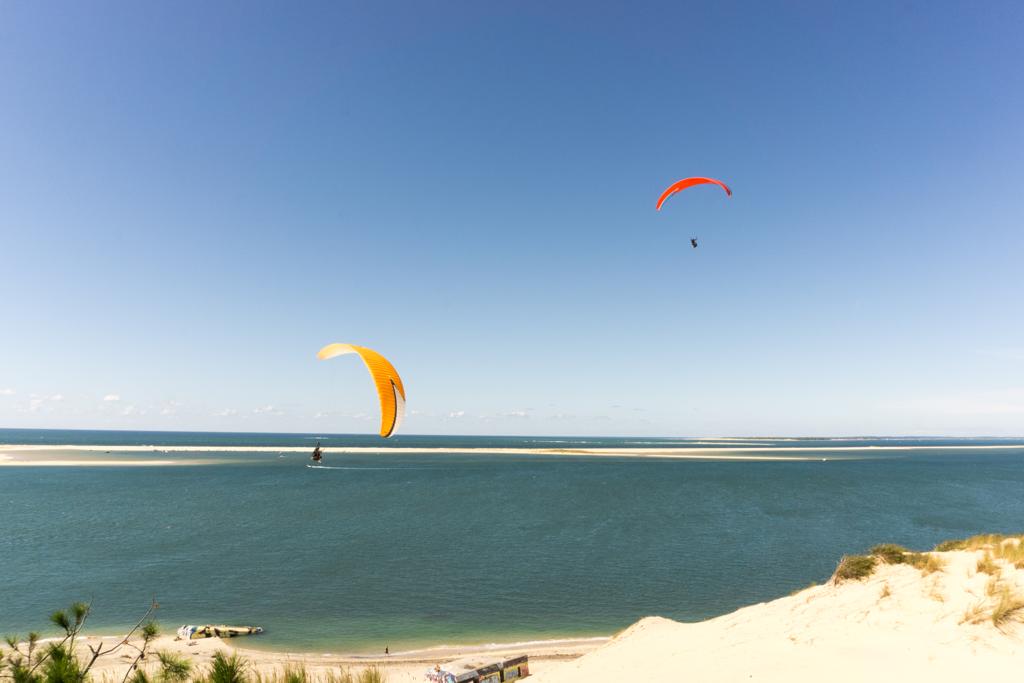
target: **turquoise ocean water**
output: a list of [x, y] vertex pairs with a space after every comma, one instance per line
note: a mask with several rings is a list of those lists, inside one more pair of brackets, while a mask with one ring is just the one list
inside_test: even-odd
[[[786, 449], [770, 455], [812, 455], [807, 462], [754, 462], [468, 454], [459, 450], [472, 447], [686, 447], [695, 443], [679, 439], [576, 439], [400, 436], [386, 442], [364, 436], [0, 430], [0, 444], [110, 444], [114, 454], [80, 453], [73, 456], [208, 460], [216, 464], [163, 467], [0, 467], [0, 634], [44, 630], [47, 613], [76, 599], [93, 601], [92, 630], [118, 630], [138, 618], [153, 596], [162, 604], [157, 618], [165, 627], [210, 622], [263, 625], [267, 632], [245, 646], [330, 652], [395, 651], [423, 646], [610, 634], [653, 613], [684, 621], [705, 619], [827, 579], [840, 556], [886, 540], [925, 549], [946, 538], [1024, 529], [1024, 440], [947, 439], [743, 440]], [[306, 453], [157, 453], [161, 445], [310, 447], [319, 436], [325, 446], [374, 446], [372, 454], [328, 454], [329, 469], [308, 469]], [[388, 454], [389, 447], [443, 447], [439, 454]], [[117, 455], [116, 446], [152, 445], [155, 451]], [[811, 449], [853, 445], [859, 450], [834, 452]], [[907, 451], [871, 448], [903, 445]], [[995, 451], [974, 446], [1014, 446]]]

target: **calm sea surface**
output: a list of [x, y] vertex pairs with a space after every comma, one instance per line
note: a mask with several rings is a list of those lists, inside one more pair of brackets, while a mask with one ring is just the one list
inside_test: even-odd
[[[687, 447], [689, 440], [500, 438], [400, 436], [385, 443], [371, 436], [0, 430], [0, 443], [111, 445], [196, 446], [310, 446], [320, 436], [325, 446], [375, 446], [379, 453], [326, 456], [330, 469], [308, 469], [306, 453], [129, 453], [117, 457], [210, 460], [217, 464], [159, 467], [0, 467], [0, 634], [45, 630], [47, 613], [77, 599], [93, 601], [92, 630], [118, 630], [138, 618], [154, 596], [161, 605], [157, 618], [165, 627], [208, 622], [263, 625], [266, 635], [245, 642], [246, 646], [338, 652], [397, 650], [430, 645], [610, 634], [653, 613], [684, 621], [705, 619], [827, 579], [841, 555], [887, 541], [925, 549], [948, 537], [1024, 530], [1024, 440], [898, 439], [743, 441], [787, 449], [770, 455], [811, 455], [808, 462], [752, 462], [466, 454], [468, 447]], [[388, 454], [389, 447], [445, 447], [440, 454]], [[847, 445], [866, 449], [836, 452], [810, 449]], [[867, 450], [867, 446], [913, 446], [908, 450]], [[1015, 445], [1007, 449], [976, 449], [980, 445]], [[96, 452], [74, 456], [112, 458]]]

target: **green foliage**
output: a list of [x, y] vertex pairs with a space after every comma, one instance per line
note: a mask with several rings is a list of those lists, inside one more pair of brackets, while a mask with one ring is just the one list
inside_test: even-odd
[[20, 657], [7, 662], [6, 667], [7, 675], [12, 679], [13, 683], [41, 683], [42, 679], [40, 675], [33, 672], [30, 666], [25, 663]]
[[309, 678], [303, 665], [300, 665], [296, 667], [287, 666], [283, 673], [283, 683], [309, 683]]
[[248, 663], [236, 653], [228, 657], [220, 650], [214, 653], [211, 668], [206, 678], [207, 683], [246, 683]]
[[869, 551], [870, 555], [879, 557], [888, 564], [900, 564], [906, 561], [905, 555], [910, 552], [905, 548], [896, 544], [887, 543], [874, 546]]
[[934, 551], [939, 552], [947, 552], [964, 549], [966, 546], [966, 540], [946, 540], [935, 546]]
[[386, 683], [387, 678], [386, 675], [382, 669], [376, 666], [371, 666], [361, 671], [356, 679], [357, 683]]
[[343, 668], [339, 668], [337, 672], [330, 670], [325, 672], [322, 678], [322, 683], [356, 683], [352, 673]]
[[80, 602], [76, 602], [71, 605], [70, 610], [73, 617], [75, 627], [81, 627], [84, 623], [90, 612], [90, 607], [88, 604]]
[[144, 624], [140, 631], [140, 634], [144, 642], [148, 643], [156, 637], [159, 633], [159, 625], [154, 621], [149, 621]]
[[156, 653], [160, 663], [160, 679], [168, 683], [182, 683], [188, 679], [192, 669], [191, 662], [177, 654], [172, 652], [165, 652], [161, 651]]
[[45, 660], [41, 668], [42, 680], [46, 683], [80, 683], [84, 677], [85, 673], [82, 669], [77, 659], [65, 643], [52, 643], [47, 648]]
[[929, 574], [942, 569], [945, 565], [945, 561], [939, 556], [928, 552], [919, 553], [909, 552], [904, 557], [904, 561], [914, 567], [920, 570], [925, 574]]
[[140, 669], [136, 669], [129, 679], [128, 679], [127, 683], [151, 683], [150, 677], [146, 674], [144, 670]]
[[849, 555], [842, 558], [833, 575], [833, 580], [837, 583], [849, 580], [859, 580], [870, 576], [873, 572], [877, 563], [877, 558], [870, 555]]
[[64, 631], [66, 635], [71, 635], [71, 621], [64, 610], [57, 610], [50, 615], [50, 621], [55, 625]]
[[17, 636], [11, 636], [4, 639], [12, 651], [0, 654], [0, 679], [10, 679], [11, 683], [85, 683], [92, 666], [99, 657], [112, 654], [128, 644], [128, 640], [137, 633], [143, 638], [142, 647], [132, 646], [138, 654], [130, 664], [128, 671], [122, 679], [123, 683], [150, 683], [149, 678], [137, 665], [145, 658], [147, 646], [159, 632], [156, 623], [151, 621], [142, 624], [159, 606], [153, 602], [143, 619], [123, 639], [105, 650], [102, 644], [86, 647], [91, 655], [81, 658], [76, 653], [76, 639], [80, 634], [90, 613], [90, 607], [87, 603], [75, 602], [66, 610], [58, 610], [50, 614], [49, 619], [52, 624], [63, 631], [63, 639], [49, 643], [39, 653], [39, 634], [31, 631], [23, 644]]

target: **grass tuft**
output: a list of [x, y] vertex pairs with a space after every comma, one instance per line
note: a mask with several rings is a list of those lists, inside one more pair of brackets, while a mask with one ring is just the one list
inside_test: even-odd
[[873, 572], [877, 563], [877, 558], [869, 555], [849, 555], [843, 557], [837, 567], [832, 577], [832, 581], [837, 584], [848, 580], [859, 580], [870, 576]]
[[187, 659], [175, 653], [166, 651], [159, 651], [156, 653], [160, 663], [160, 679], [167, 683], [183, 683], [188, 680], [192, 667], [191, 662]]
[[869, 551], [870, 555], [879, 557], [885, 562], [889, 564], [901, 564], [906, 562], [906, 555], [911, 552], [903, 547], [896, 544], [887, 543], [874, 546]]
[[386, 683], [387, 678], [383, 669], [376, 666], [370, 666], [360, 672], [356, 680], [356, 683]]
[[905, 562], [920, 570], [925, 574], [930, 574], [940, 570], [945, 566], [945, 560], [939, 556], [932, 553], [908, 553], [905, 557]]
[[990, 552], [986, 552], [981, 559], [977, 561], [976, 569], [978, 573], [985, 573], [994, 576], [998, 575], [1000, 571], [999, 565], [997, 565]]
[[957, 540], [945, 540], [936, 545], [933, 550], [936, 552], [947, 552], [965, 549], [966, 541], [962, 539]]
[[229, 657], [219, 650], [214, 653], [210, 671], [205, 679], [209, 683], [247, 683], [247, 677], [248, 662], [236, 653]]
[[282, 683], [310, 683], [310, 679], [304, 666], [301, 664], [297, 666], [286, 666], [283, 672], [282, 679]]
[[351, 672], [343, 668], [339, 668], [337, 671], [331, 670], [326, 671], [321, 679], [323, 683], [355, 683], [355, 680]]
[[1000, 628], [1009, 621], [1017, 617], [1024, 612], [1024, 599], [1011, 593], [1009, 589], [1003, 588], [999, 595], [999, 598], [992, 610], [991, 617], [992, 623], [998, 628]]

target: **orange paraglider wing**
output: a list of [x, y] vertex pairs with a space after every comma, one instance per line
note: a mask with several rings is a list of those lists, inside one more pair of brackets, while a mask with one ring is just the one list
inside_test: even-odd
[[719, 186], [724, 189], [728, 196], [732, 195], [731, 189], [724, 183], [716, 179], [704, 177], [690, 177], [678, 181], [669, 186], [661, 195], [657, 201], [656, 210], [660, 210], [664, 202], [667, 198], [680, 191], [693, 186], [703, 184], [714, 184]]
[[367, 348], [350, 344], [334, 343], [322, 348], [317, 355], [318, 359], [323, 360], [346, 354], [357, 354], [364, 362], [376, 386], [381, 410], [380, 436], [386, 438], [392, 435], [401, 423], [405, 413], [405, 393], [402, 381], [392, 364], [377, 352]]

